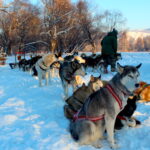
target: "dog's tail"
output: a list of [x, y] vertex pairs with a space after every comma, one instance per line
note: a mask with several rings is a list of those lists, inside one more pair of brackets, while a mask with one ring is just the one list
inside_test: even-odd
[[72, 121], [70, 122], [69, 131], [72, 137], [75, 141], [78, 141], [79, 140], [79, 136], [77, 132], [76, 131], [75, 123]]
[[75, 141], [79, 142], [79, 144], [82, 144], [80, 145], [87, 143], [91, 140], [94, 139], [95, 135], [97, 131], [96, 127], [94, 123], [88, 120], [81, 120], [78, 122], [71, 121], [70, 123], [70, 127], [69, 130], [72, 137]]

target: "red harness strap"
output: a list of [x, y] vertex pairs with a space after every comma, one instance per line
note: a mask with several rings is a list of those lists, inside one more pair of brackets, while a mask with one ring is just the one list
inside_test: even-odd
[[80, 119], [81, 120], [86, 119], [94, 122], [97, 121], [104, 119], [104, 114], [98, 117], [91, 117], [85, 116], [81, 116], [77, 115], [79, 114], [79, 111], [74, 115], [73, 120], [75, 121]]
[[126, 120], [126, 118], [122, 116], [117, 116], [118, 119], [122, 120]]
[[122, 101], [121, 100], [114, 90], [110, 84], [107, 84], [106, 87], [115, 99], [117, 102], [120, 108], [121, 111], [122, 108]]
[[[104, 119], [104, 115], [106, 114], [104, 114], [98, 117], [93, 117], [83, 116], [79, 116], [80, 110], [76, 113], [75, 114], [73, 117], [74, 122], [75, 121], [80, 119], [83, 120], [81, 119], [86, 119], [94, 122], [97, 121]], [[122, 108], [122, 102], [118, 95], [117, 95], [109, 83], [108, 85], [107, 83], [106, 87], [113, 96], [117, 102], [120, 108], [121, 110]]]

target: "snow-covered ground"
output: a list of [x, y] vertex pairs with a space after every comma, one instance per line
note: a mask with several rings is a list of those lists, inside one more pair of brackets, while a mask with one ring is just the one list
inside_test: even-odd
[[[63, 110], [64, 101], [63, 100], [63, 91], [59, 77], [54, 78], [49, 86], [38, 87], [38, 80], [32, 77], [29, 73], [20, 71], [19, 69], [11, 69], [8, 64], [0, 67], [0, 150], [97, 150], [91, 146], [80, 146], [73, 141], [67, 129], [69, 124], [68, 120], [64, 117]], [[136, 128], [125, 128], [120, 131], [115, 132], [115, 137], [117, 141], [120, 146], [119, 150], [150, 150], [150, 103], [138, 103], [137, 109], [134, 115], [142, 122], [142, 125]], [[141, 76], [141, 80], [145, 81], [150, 83], [150, 53], [122, 53], [123, 59], [119, 61], [121, 65], [137, 65], [142, 62], [142, 66], [140, 69]], [[103, 146], [100, 150], [111, 150], [106, 139], [102, 141]], [[107, 75], [102, 75], [102, 79], [109, 79], [114, 75], [111, 73]], [[12, 62], [14, 62], [14, 57], [8, 57], [7, 63]], [[90, 72], [85, 79], [88, 80]]]

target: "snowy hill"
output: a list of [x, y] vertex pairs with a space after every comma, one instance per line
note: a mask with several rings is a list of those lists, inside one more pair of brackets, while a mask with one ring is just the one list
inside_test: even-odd
[[[80, 146], [73, 141], [67, 129], [68, 127], [68, 120], [64, 117], [63, 110], [64, 101], [63, 98], [63, 92], [59, 77], [54, 77], [50, 85], [46, 87], [38, 87], [38, 81], [34, 78], [27, 72], [23, 72], [18, 69], [11, 70], [8, 64], [0, 67], [0, 150], [97, 150], [91, 146]], [[142, 125], [136, 128], [125, 128], [120, 131], [115, 132], [115, 137], [120, 147], [118, 150], [149, 150], [150, 148], [150, 103], [138, 103], [137, 109], [134, 115], [136, 118], [142, 122]], [[141, 80], [145, 81], [150, 83], [150, 73], [148, 68], [150, 67], [150, 53], [122, 53], [123, 59], [118, 62], [123, 65], [137, 65], [142, 62], [142, 66], [140, 69], [141, 76]], [[105, 138], [102, 142], [103, 146], [100, 150], [111, 150], [108, 143]], [[102, 74], [102, 78], [107, 80], [112, 78], [113, 74], [111, 72], [107, 75]], [[89, 71], [86, 79], [87, 81], [90, 74], [99, 75], [99, 72], [93, 72], [95, 73]], [[7, 63], [14, 62], [14, 57], [8, 57]]]
[[145, 28], [144, 32], [150, 33], [150, 28], [146, 29]]
[[137, 31], [139, 30], [133, 31], [129, 31], [128, 30], [127, 35], [130, 39], [130, 37], [136, 39], [140, 37], [140, 38], [144, 38], [145, 37], [150, 36], [150, 29], [145, 29], [147, 30], [143, 30], [139, 31], [141, 30]]

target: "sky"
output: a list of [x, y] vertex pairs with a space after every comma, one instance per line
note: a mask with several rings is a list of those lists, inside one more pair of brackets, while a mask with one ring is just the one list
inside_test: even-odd
[[[94, 11], [92, 13], [108, 10], [115, 11], [120, 11], [122, 14], [125, 19], [126, 17], [126, 23], [125, 28], [133, 30], [135, 29], [136, 30], [150, 29], [150, 15], [149, 17], [150, 11], [150, 0], [84, 0], [88, 2], [90, 7], [93, 8], [90, 10]], [[29, 0], [33, 3], [37, 5], [40, 5], [39, 0]], [[78, 1], [79, 0], [70, 0], [74, 3]], [[5, 1], [9, 1], [11, 0], [7, 0]]]
[[[150, 15], [149, 17], [150, 11], [150, 0], [86, 0], [92, 7], [96, 6], [97, 9], [92, 10], [95, 11], [108, 10], [112, 10], [116, 11], [117, 10], [121, 12], [122, 14], [126, 19], [127, 20], [126, 25], [127, 28], [132, 30], [137, 29], [141, 30], [144, 29], [149, 29], [150, 27]], [[72, 2], [76, 2], [78, 0], [72, 0]]]

